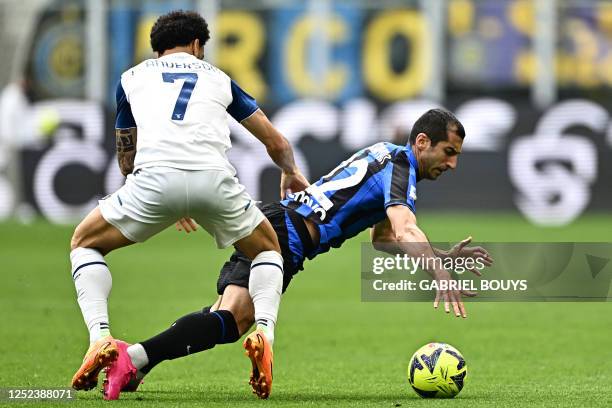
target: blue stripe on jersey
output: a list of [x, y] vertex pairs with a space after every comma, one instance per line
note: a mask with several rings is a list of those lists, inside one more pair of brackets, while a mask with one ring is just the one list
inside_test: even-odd
[[231, 80], [231, 91], [233, 100], [226, 110], [234, 119], [240, 122], [253, 114], [258, 108], [256, 100], [238, 86], [237, 83]]
[[417, 175], [416, 171], [417, 163], [411, 150], [407, 155], [408, 160], [404, 161], [397, 161], [391, 164], [391, 170], [384, 173], [383, 184], [384, 182], [385, 204], [385, 208], [394, 205], [403, 205], [409, 207], [413, 213], [416, 213], [415, 203], [416, 195], [416, 189]]
[[117, 113], [116, 114], [116, 123], [115, 125], [116, 129], [125, 129], [132, 128], [136, 127], [136, 123], [132, 114], [131, 107], [128, 101], [120, 79], [117, 85], [116, 92]]
[[418, 164], [409, 146], [400, 146], [389, 143], [379, 143], [361, 150], [303, 192], [291, 194], [281, 204], [296, 211], [300, 215], [319, 225], [320, 239], [319, 246], [313, 255], [327, 251], [331, 247], [339, 247], [345, 240], [386, 218], [386, 208], [393, 205], [405, 205], [415, 212], [416, 184], [418, 177]]
[[287, 228], [288, 238], [288, 245], [292, 255], [292, 261], [293, 265], [301, 265], [305, 257], [303, 246], [302, 242], [297, 231], [294, 226], [287, 212], [285, 212], [285, 223]]

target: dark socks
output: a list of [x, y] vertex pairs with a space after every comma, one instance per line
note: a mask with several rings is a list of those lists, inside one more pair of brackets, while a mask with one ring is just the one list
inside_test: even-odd
[[217, 344], [231, 343], [237, 341], [240, 337], [235, 320], [231, 312], [226, 310], [221, 310], [205, 313], [204, 310], [189, 314], [180, 318], [165, 331], [147, 340], [140, 343], [146, 351], [150, 363], [140, 371], [147, 373], [155, 366], [165, 360], [169, 360], [185, 356], [212, 348]]

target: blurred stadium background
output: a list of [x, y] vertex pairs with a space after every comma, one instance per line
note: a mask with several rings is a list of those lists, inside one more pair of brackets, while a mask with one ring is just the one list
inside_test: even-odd
[[[436, 182], [419, 185], [418, 219], [433, 241], [456, 241], [471, 233], [479, 241], [612, 241], [612, 2], [601, 0], [439, 0], [405, 1], [266, 0], [135, 1], [119, 0], [1, 0], [0, 5], [0, 251], [2, 329], [0, 386], [66, 386], [86, 346], [86, 335], [69, 276], [68, 245], [73, 225], [103, 197], [123, 184], [114, 155], [114, 88], [122, 70], [152, 56], [148, 39], [150, 27], [158, 15], [175, 8], [199, 10], [209, 22], [213, 34], [204, 57], [227, 72], [254, 97], [294, 146], [301, 168], [314, 180], [359, 148], [381, 139], [405, 143], [413, 121], [428, 107], [443, 106], [455, 112], [466, 127], [467, 137], [457, 170]], [[308, 263], [282, 303], [273, 405], [308, 403], [312, 405], [389, 406], [417, 396], [408, 393], [403, 371], [413, 351], [428, 340], [447, 341], [461, 349], [475, 371], [456, 406], [607, 406], [612, 400], [610, 360], [609, 329], [612, 325], [609, 304], [470, 304], [467, 321], [455, 321], [423, 304], [371, 304], [359, 302], [359, 240], [367, 240], [365, 233], [335, 254]], [[176, 317], [211, 302], [218, 269], [229, 253], [216, 251], [206, 235], [185, 237], [169, 231], [143, 245], [108, 256], [115, 283], [110, 303], [114, 335], [132, 341], [143, 340], [166, 326]], [[148, 393], [126, 397], [138, 405], [137, 397], [160, 405], [207, 402], [217, 407], [252, 403], [245, 381], [246, 364], [237, 344], [172, 364], [163, 364], [144, 388]], [[266, 202], [277, 198], [278, 174], [258, 142], [233, 122], [231, 160], [251, 194]], [[81, 398], [100, 399], [90, 392]]]
[[[211, 22], [212, 38], [206, 49], [206, 58], [224, 70], [253, 95], [295, 147], [301, 165], [311, 178], [319, 177], [356, 149], [379, 140], [405, 141], [413, 122], [426, 108], [440, 104], [454, 111], [465, 124], [468, 136], [458, 171], [439, 183], [422, 185], [418, 207], [469, 210], [500, 210], [519, 213], [536, 225], [566, 225], [588, 211], [609, 211], [611, 207], [612, 149], [612, 3], [608, 1], [545, 0], [539, 1], [512, 0], [350, 1], [315, 0], [305, 1], [92, 1], [3, 0], [0, 4], [1, 41], [0, 84], [2, 88], [0, 164], [0, 218], [41, 216], [55, 223], [69, 223], [81, 217], [97, 200], [123, 184], [113, 156], [114, 89], [122, 71], [152, 55], [147, 35], [157, 15], [175, 8], [197, 9]], [[277, 196], [276, 172], [256, 141], [234, 124], [231, 158], [241, 178], [253, 195], [268, 202]]]

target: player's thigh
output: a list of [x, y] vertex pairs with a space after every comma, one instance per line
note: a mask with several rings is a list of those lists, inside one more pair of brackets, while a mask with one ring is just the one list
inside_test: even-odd
[[[189, 215], [193, 218], [208, 232], [214, 237], [219, 248], [225, 248], [252, 234], [266, 218], [256, 206], [254, 201], [235, 177], [225, 171], [201, 171], [191, 173], [189, 180]], [[274, 241], [273, 231], [268, 222], [268, 229], [258, 234], [260, 236], [271, 236]], [[270, 246], [269, 240], [261, 244], [264, 248]]]
[[281, 251], [277, 235], [268, 219], [264, 219], [251, 233], [251, 234], [239, 240], [234, 244], [236, 248], [247, 256], [251, 260], [255, 258], [260, 253], [264, 251], [275, 251], [281, 254]]
[[99, 207], [95, 207], [81, 222], [76, 228], [71, 239], [71, 249], [80, 248], [93, 248], [99, 250], [103, 255], [113, 250], [132, 244], [134, 242], [127, 238], [115, 227], [105, 220], [100, 211]]
[[251, 326], [254, 321], [254, 308], [251, 297], [247, 288], [236, 285], [228, 285], [221, 296], [219, 303], [214, 305], [211, 309], [211, 311], [218, 310], [227, 310], [231, 312], [236, 322], [240, 335], [244, 334]]
[[180, 192], [185, 190], [180, 185], [182, 174], [178, 172], [161, 168], [144, 169], [127, 177], [126, 184], [114, 193], [99, 201], [99, 207], [102, 217], [110, 224], [120, 231], [122, 235], [132, 242], [143, 242], [173, 224], [181, 216], [176, 214], [176, 209], [169, 207], [169, 203], [184, 201], [185, 194]]

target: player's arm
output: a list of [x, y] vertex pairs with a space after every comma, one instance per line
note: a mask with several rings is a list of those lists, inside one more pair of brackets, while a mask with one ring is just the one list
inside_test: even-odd
[[294, 192], [303, 190], [310, 185], [296, 165], [292, 148], [290, 144], [287, 140], [273, 125], [261, 109], [259, 109], [240, 123], [264, 144], [269, 155], [276, 165], [282, 170], [281, 181], [281, 197], [284, 198], [285, 192]]
[[[408, 206], [402, 205], [393, 205], [386, 208], [388, 223], [378, 224], [374, 228], [372, 233], [374, 241], [379, 248], [381, 243], [391, 246], [392, 250], [397, 250], [397, 253], [401, 253], [416, 258], [422, 257], [429, 259], [437, 257], [434, 252], [426, 236], [417, 225], [415, 215]], [[434, 303], [436, 309], [441, 298], [445, 303], [445, 310], [448, 314], [451, 305], [456, 316], [468, 317], [461, 299], [461, 291], [449, 290], [447, 291], [438, 291]], [[439, 262], [424, 262], [431, 268], [425, 268], [425, 271], [434, 279], [440, 281], [453, 279], [449, 272], [443, 268], [439, 267]], [[463, 293], [467, 295], [474, 295], [471, 293]]]
[[[458, 243], [448, 250], [443, 250], [432, 246], [433, 253], [438, 257], [443, 259], [448, 258], [455, 258], [460, 257], [468, 259], [478, 259], [487, 267], [492, 265], [493, 259], [490, 255], [487, 250], [479, 246], [472, 247], [468, 246], [471, 241], [472, 237], [468, 237]], [[375, 225], [371, 230], [371, 239], [373, 246], [376, 250], [382, 251], [393, 255], [398, 254], [403, 254], [402, 248], [396, 244], [395, 237], [389, 218], [385, 218], [384, 220]], [[477, 268], [467, 269], [478, 276], [482, 276], [482, 274]]]
[[115, 133], [116, 135], [116, 147], [118, 162], [121, 173], [125, 176], [132, 173], [134, 169], [134, 161], [136, 153], [137, 128], [122, 129], [116, 129]]
[[227, 110], [230, 115], [239, 122], [265, 146], [269, 155], [276, 165], [282, 170], [281, 181], [281, 197], [284, 198], [287, 192], [297, 192], [305, 189], [309, 184], [297, 166], [294, 157], [293, 151], [290, 144], [284, 136], [275, 128], [261, 109], [259, 109], [255, 100], [243, 90], [233, 81], [231, 81], [232, 103], [228, 106]]
[[[402, 205], [389, 206], [386, 211], [388, 217], [384, 221], [376, 225], [372, 231], [372, 240], [376, 249], [385, 250], [393, 254], [406, 254], [410, 256], [419, 257], [423, 255], [426, 257], [437, 257], [426, 236], [417, 225], [416, 221], [416, 217], [409, 207]], [[434, 277], [436, 271], [427, 270]]]
[[288, 174], [295, 174], [299, 172], [293, 156], [293, 151], [290, 144], [284, 136], [275, 128], [261, 109], [257, 109], [252, 115], [242, 121], [241, 124], [261, 142], [266, 148], [269, 155], [278, 167], [284, 172]]
[[[395, 233], [391, 225], [389, 218], [388, 217], [376, 224], [371, 230], [371, 240], [375, 249], [394, 255], [397, 254], [402, 254], [402, 248], [397, 243]], [[442, 258], [449, 256], [449, 251], [446, 251], [430, 246], [435, 256]], [[413, 218], [414, 214], [412, 214]]]
[[116, 98], [117, 108], [115, 130], [117, 157], [121, 173], [125, 176], [132, 173], [134, 169], [134, 162], [136, 154], [137, 138], [137, 126], [131, 110], [131, 106], [127, 97], [121, 80], [117, 83]]
[[396, 244], [395, 237], [389, 218], [385, 218], [384, 220], [374, 225], [370, 231], [371, 239], [374, 249], [388, 253], [392, 255], [401, 254], [401, 248]]

